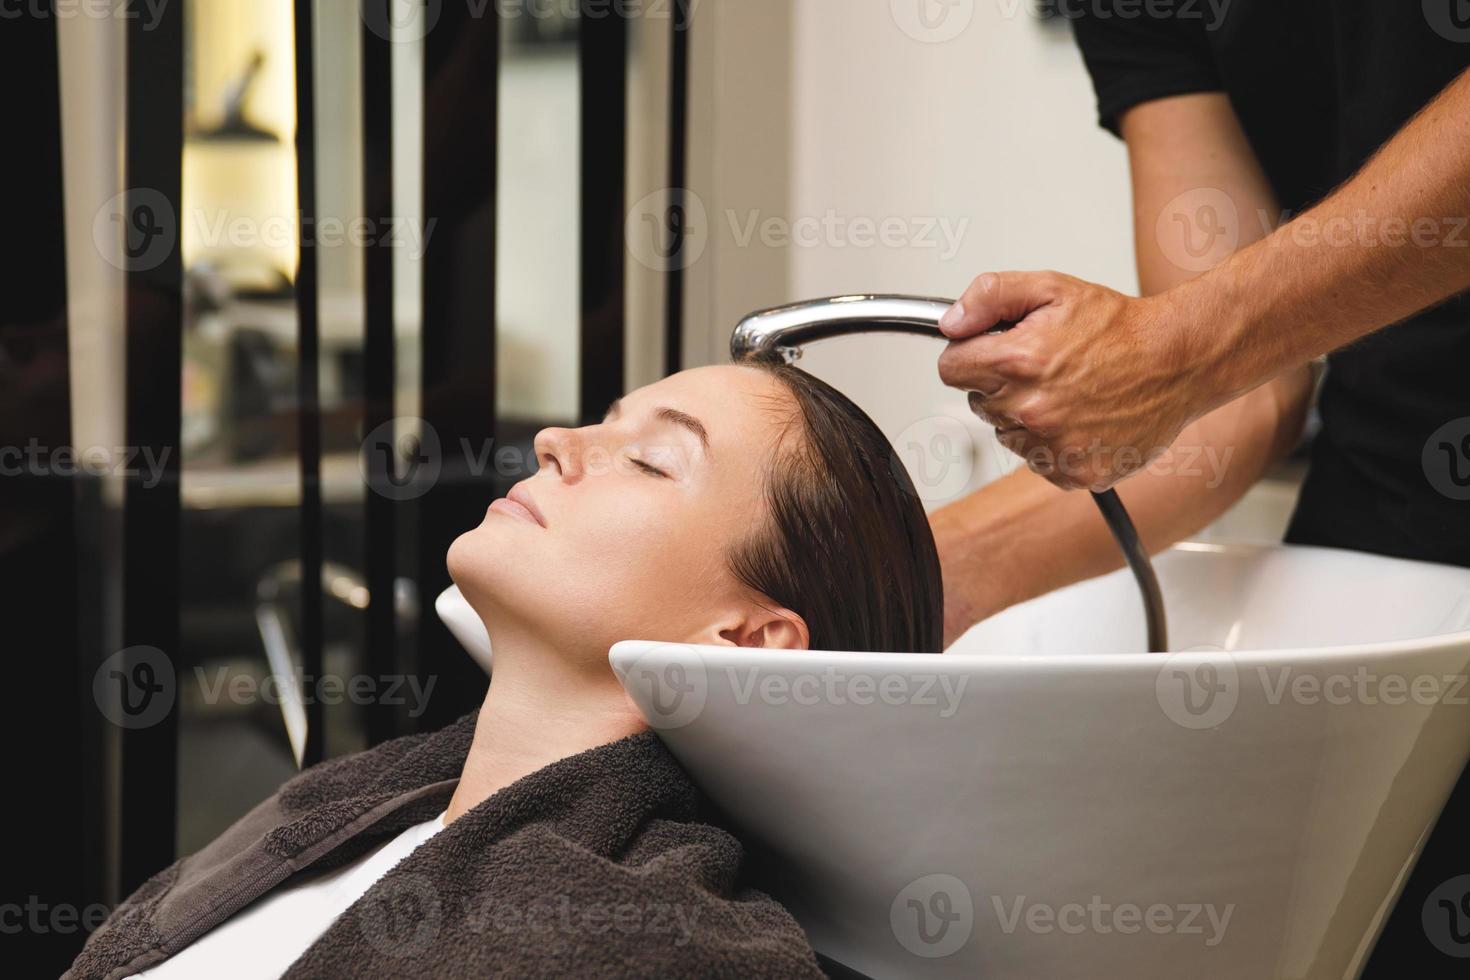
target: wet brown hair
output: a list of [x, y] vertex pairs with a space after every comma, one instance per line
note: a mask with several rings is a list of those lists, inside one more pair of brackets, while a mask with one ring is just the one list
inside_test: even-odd
[[780, 362], [748, 360], [741, 364], [767, 371], [783, 384], [797, 405], [766, 477], [769, 518], [729, 558], [732, 573], [747, 586], [804, 617], [813, 649], [882, 652], [938, 652], [942, 649], [943, 591], [939, 559], [928, 519], [910, 478], [886, 436], [862, 410], [839, 391], [809, 373]]

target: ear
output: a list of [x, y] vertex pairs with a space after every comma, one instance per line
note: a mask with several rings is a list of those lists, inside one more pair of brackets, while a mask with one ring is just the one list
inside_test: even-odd
[[770, 608], [752, 604], [712, 625], [705, 635], [694, 641], [705, 644], [780, 649], [809, 650], [810, 637], [806, 623], [800, 615], [783, 607]]

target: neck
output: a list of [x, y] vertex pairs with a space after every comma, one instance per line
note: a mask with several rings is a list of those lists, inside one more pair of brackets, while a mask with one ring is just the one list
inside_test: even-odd
[[562, 653], [518, 637], [492, 633], [493, 679], [478, 716], [474, 738], [445, 819], [450, 822], [513, 782], [562, 759], [643, 731], [647, 726], [625, 696], [608, 666], [597, 672], [578, 668]]

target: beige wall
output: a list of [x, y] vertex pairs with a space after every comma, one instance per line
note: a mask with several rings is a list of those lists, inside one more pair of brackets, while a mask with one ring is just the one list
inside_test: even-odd
[[790, 300], [794, 262], [788, 251], [755, 244], [742, 247], [729, 232], [722, 212], [756, 209], [768, 214], [788, 214], [792, 195], [794, 107], [801, 97], [793, 83], [796, 44], [792, 0], [694, 0], [690, 60], [689, 181], [694, 203], [703, 212], [691, 224], [693, 264], [687, 268], [685, 364], [694, 365], [725, 360], [729, 334], [741, 313]]
[[[124, 89], [115, 82], [124, 75], [125, 37], [121, 22], [80, 17], [57, 20], [58, 53], [60, 62], [68, 320], [73, 440], [79, 448], [124, 446], [124, 374], [118, 367], [125, 359], [124, 305], [125, 277], [121, 267], [107, 261], [94, 236], [99, 215], [123, 190]], [[120, 479], [108, 480], [108, 492], [120, 493]]]

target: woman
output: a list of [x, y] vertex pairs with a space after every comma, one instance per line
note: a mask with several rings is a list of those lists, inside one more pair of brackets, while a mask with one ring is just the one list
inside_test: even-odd
[[801, 371], [781, 365], [739, 365], [689, 370], [627, 395], [596, 426], [544, 430], [536, 440], [539, 471], [491, 504], [483, 523], [454, 542], [447, 557], [451, 574], [488, 629], [494, 650], [494, 677], [480, 711], [439, 732], [402, 738], [307, 769], [205, 848], [147, 881], [92, 937], [67, 975], [74, 978], [512, 976], [820, 977], [817, 962], [796, 922], [776, 903], [744, 882], [739, 842], [715, 826], [691, 783], [629, 703], [608, 665], [608, 647], [626, 638], [796, 649], [931, 651], [939, 650], [943, 609], [938, 561], [928, 524], [909, 479], [877, 426], [840, 393]]

